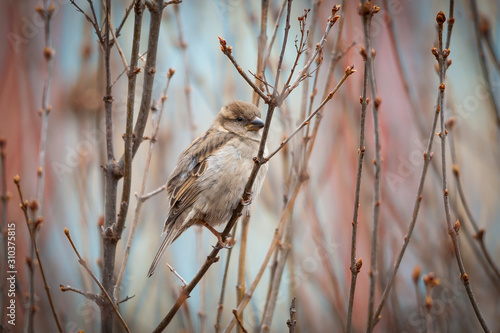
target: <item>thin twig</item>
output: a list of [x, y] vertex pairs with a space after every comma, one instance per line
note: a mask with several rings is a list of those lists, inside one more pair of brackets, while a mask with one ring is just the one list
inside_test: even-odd
[[[74, 0], [70, 0], [70, 2], [77, 10], [79, 12], [83, 14], [85, 18], [92, 26], [100, 44], [102, 47], [104, 44], [104, 40], [96, 18], [93, 6], [90, 8], [92, 8], [93, 18], [92, 18], [88, 15], [78, 6]], [[92, 4], [91, 0], [89, 4]]]
[[60, 290], [63, 292], [72, 291], [83, 296], [92, 301], [93, 301], [98, 304], [99, 303], [101, 299], [100, 299], [99, 295], [93, 293], [87, 292], [82, 291], [76, 288], [72, 287], [68, 285], [64, 285], [60, 284]]
[[120, 35], [121, 29], [123, 28], [124, 24], [128, 17], [134, 5], [138, 0], [132, 0], [130, 4], [126, 9], [125, 14], [119, 25], [114, 33], [114, 35], [117, 39]]
[[438, 44], [437, 57], [439, 68], [439, 79], [440, 83], [438, 99], [438, 106], [442, 111], [440, 115], [441, 132], [437, 135], [441, 138], [442, 185], [445, 212], [447, 231], [451, 238], [457, 262], [460, 272], [462, 281], [469, 297], [469, 299], [480, 324], [485, 332], [490, 332], [480, 310], [470, 285], [469, 277], [466, 273], [461, 254], [458, 238], [458, 232], [461, 224], [458, 221], [452, 226], [449, 205], [449, 195], [447, 187], [446, 158], [446, 142], [447, 130], [445, 129], [444, 106], [444, 99], [445, 85], [444, 85], [446, 66], [446, 58], [449, 54], [449, 49], [443, 50], [443, 42], [442, 38], [443, 24], [446, 20], [444, 12], [439, 12], [436, 18], [438, 25]]
[[219, 36], [218, 36], [220, 44], [221, 50], [229, 59], [233, 64], [239, 73], [245, 80], [263, 100], [267, 103], [270, 101], [270, 97], [265, 94], [258, 86], [254, 84], [250, 78], [242, 69], [238, 64], [236, 60], [232, 54], [232, 47], [228, 45], [227, 44], [226, 40]]
[[136, 198], [141, 201], [144, 201], [160, 193], [166, 189], [166, 185], [164, 185], [146, 194], [142, 195], [136, 193]]
[[233, 309], [232, 312], [237, 322], [239, 327], [243, 333], [248, 333], [248, 331], [244, 328], [243, 323], [239, 317], [236, 309]]
[[[262, 0], [261, 5], [261, 13], [260, 30], [260, 34], [258, 38], [257, 63], [256, 70], [256, 79], [255, 83], [262, 91], [262, 80], [264, 76], [264, 63], [263, 61], [265, 46], [266, 48], [267, 36], [266, 32], [267, 28], [267, 21], [269, 4], [269, 0]], [[254, 90], [252, 101], [257, 107], [259, 104], [259, 98], [258, 94]]]
[[377, 269], [377, 257], [379, 232], [380, 200], [380, 187], [381, 167], [382, 163], [380, 150], [381, 150], [379, 115], [379, 109], [381, 101], [377, 94], [377, 89], [375, 81], [375, 72], [373, 60], [375, 54], [371, 47], [371, 23], [373, 15], [381, 9], [377, 6], [372, 6], [370, 2], [365, 2], [362, 0], [362, 6], [360, 9], [360, 14], [362, 17], [365, 43], [365, 52], [363, 56], [366, 57], [367, 71], [371, 94], [373, 101], [372, 106], [375, 148], [374, 149], [375, 153], [374, 168], [374, 187], [373, 210], [373, 220], [371, 240], [371, 255], [369, 275], [370, 282], [369, 291], [368, 314], [367, 333], [371, 333], [373, 329], [373, 315], [375, 303], [375, 295], [376, 283], [378, 274]]
[[287, 5], [287, 0], [283, 0], [283, 2], [280, 8], [273, 31], [270, 41], [269, 45], [267, 47], [267, 52], [263, 62], [262, 72], [264, 72], [268, 65], [270, 56], [271, 55], [272, 47], [274, 43], [277, 33], [278, 28], [280, 24], [281, 18], [285, 8], [286, 3]]
[[327, 96], [316, 109], [316, 110], [309, 115], [295, 130], [292, 134], [291, 134], [283, 141], [281, 143], [272, 153], [265, 157], [265, 161], [267, 161], [271, 158], [283, 148], [302, 128], [310, 123], [311, 119], [314, 118], [333, 97], [342, 84], [344, 83], [348, 76], [356, 72], [353, 68], [355, 66], [348, 66], [345, 71], [344, 75], [341, 79], [336, 86]]
[[[51, 295], [50, 291], [50, 287], [48, 285], [43, 268], [42, 262], [40, 258], [39, 251], [37, 245], [35, 232], [38, 227], [44, 220], [40, 217], [35, 222], [31, 222], [28, 216], [28, 202], [24, 200], [21, 189], [20, 184], [20, 178], [17, 174], [14, 178], [14, 182], [16, 185], [21, 203], [20, 202], [20, 207], [24, 213], [25, 221], [27, 226], [31, 241], [32, 246], [37, 259], [45, 289], [48, 298], [51, 311], [57, 326], [59, 332], [63, 332], [62, 328], [60, 324]], [[37, 201], [33, 201], [29, 206], [32, 211], [39, 209]], [[30, 264], [34, 265], [33, 260]], [[36, 212], [35, 211], [33, 215], [36, 216]], [[33, 227], [30, 225], [33, 224]]]
[[[479, 244], [479, 246], [484, 256], [490, 267], [493, 271], [495, 273], [496, 277], [500, 279], [500, 270], [494, 261], [485, 245], [484, 240], [484, 236], [485, 232], [484, 228], [480, 228], [469, 206], [462, 184], [460, 174], [460, 170], [456, 161], [454, 154], [451, 154], [452, 161], [453, 167], [453, 173], [457, 188], [460, 200], [461, 201], [467, 216], [473, 228], [475, 233], [474, 238]], [[451, 135], [451, 128], [450, 131], [449, 136], [450, 146], [453, 146], [453, 135]]]
[[187, 283], [172, 266], [167, 263], [168, 264], [166, 264], [172, 273], [182, 282], [184, 288], [185, 287], [187, 286]]
[[95, 282], [99, 287], [102, 293], [107, 300], [111, 306], [113, 310], [118, 317], [123, 326], [127, 332], [131, 332], [123, 318], [119, 312], [115, 303], [105, 289], [98, 279], [91, 270], [87, 264], [87, 263], [80, 255], [74, 244], [69, 232], [69, 230], [65, 227], [64, 232], [74, 251], [78, 258], [78, 261], [89, 274]]
[[[373, 327], [379, 322], [381, 312], [389, 293], [391, 290], [407, 247], [409, 243], [416, 224], [419, 211], [422, 199], [423, 191], [428, 167], [430, 164], [433, 157], [432, 147], [438, 119], [441, 110], [440, 106], [436, 107], [430, 132], [429, 132], [426, 149], [423, 153], [424, 162], [422, 168], [414, 204], [413, 209], [412, 217], [405, 236], [400, 250], [398, 253], [385, 288], [380, 299], [374, 314], [374, 320]], [[448, 21], [448, 32], [446, 45], [450, 45], [451, 31], [454, 21], [453, 16], [454, 0], [450, 0], [450, 18]], [[433, 54], [437, 54], [437, 50], [433, 49]]]
[[[266, 269], [269, 262], [278, 245], [286, 222], [290, 214], [300, 189], [302, 182], [299, 182], [295, 188], [289, 200], [283, 210], [281, 218], [279, 223], [274, 233], [274, 236], [258, 272], [252, 283], [245, 293], [244, 297], [236, 309], [239, 315], [241, 314], [249, 302]], [[226, 326], [223, 332], [227, 333], [231, 332], [232, 329], [236, 323], [234, 317]]]
[[124, 66], [124, 68], [127, 74], [129, 74], [129, 67], [126, 60], [123, 52], [120, 46], [116, 35], [115, 35], [111, 21], [109, 21], [108, 23], [109, 25], [111, 35], [112, 33], [113, 40], [121, 59]]
[[[246, 253], [248, 237], [248, 232], [250, 224], [250, 213], [248, 209], [246, 213], [243, 217], [241, 223], [242, 227], [241, 236], [239, 241], [240, 247], [238, 262], [237, 280], [236, 287], [236, 304], [238, 305], [241, 301], [243, 297], [246, 287], [245, 279], [246, 259]], [[243, 321], [243, 312], [240, 317]]]
[[357, 276], [359, 273], [362, 266], [362, 258], [356, 260], [357, 240], [357, 234], [360, 199], [362, 177], [363, 163], [366, 149], [365, 146], [365, 131], [366, 111], [368, 103], [367, 92], [368, 94], [368, 70], [367, 59], [363, 57], [364, 61], [363, 82], [362, 95], [360, 99], [361, 105], [360, 127], [357, 170], [356, 177], [352, 223], [351, 251], [350, 254], [350, 267], [351, 275], [349, 297], [347, 311], [346, 333], [350, 333], [352, 329], [352, 316], [354, 303], [354, 299], [357, 280]]

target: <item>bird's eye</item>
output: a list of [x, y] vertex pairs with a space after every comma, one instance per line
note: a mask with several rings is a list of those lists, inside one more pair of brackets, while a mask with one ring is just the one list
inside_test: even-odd
[[240, 115], [240, 117], [238, 117], [235, 119], [239, 122], [243, 121], [243, 119]]

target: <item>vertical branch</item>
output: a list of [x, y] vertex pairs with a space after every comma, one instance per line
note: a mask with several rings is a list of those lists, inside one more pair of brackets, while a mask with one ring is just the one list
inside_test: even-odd
[[470, 281], [465, 269], [461, 255], [458, 239], [458, 232], [460, 228], [460, 224], [458, 221], [452, 226], [449, 204], [449, 195], [447, 187], [446, 148], [446, 142], [447, 130], [445, 129], [444, 106], [444, 102], [445, 84], [444, 84], [446, 68], [446, 59], [450, 52], [449, 48], [443, 50], [443, 25], [446, 20], [444, 12], [438, 12], [436, 19], [438, 26], [438, 44], [437, 57], [439, 68], [439, 82], [440, 82], [438, 98], [438, 108], [443, 111], [440, 114], [440, 120], [441, 130], [438, 134], [441, 140], [442, 183], [443, 197], [447, 229], [452, 241], [455, 255], [460, 272], [460, 276], [468, 295], [469, 299], [480, 324], [485, 332], [490, 332], [480, 310], [470, 285]]
[[[258, 43], [257, 62], [256, 73], [257, 77], [255, 83], [262, 91], [263, 83], [259, 79], [263, 80], [264, 76], [264, 53], [266, 46], [267, 40], [267, 36], [266, 32], [267, 28], [267, 20], [269, 4], [269, 0], [262, 0], [261, 5], [261, 13], [260, 34], [258, 38]], [[258, 106], [260, 100], [258, 95], [254, 90], [252, 101], [252, 103]], [[272, 45], [270, 45], [269, 48], [270, 50]]]
[[[422, 168], [414, 204], [412, 216], [408, 229], [403, 241], [402, 247], [398, 253], [385, 288], [380, 299], [373, 317], [373, 325], [377, 324], [380, 318], [380, 314], [390, 291], [393, 285], [402, 260], [416, 224], [419, 211], [422, 199], [423, 192], [427, 171], [433, 157], [432, 147], [438, 119], [442, 108], [438, 105], [435, 110], [432, 124], [427, 141], [426, 149], [423, 153], [424, 162]], [[449, 46], [451, 42], [451, 32], [454, 22], [453, 12], [454, 8], [454, 0], [450, 0], [450, 17], [448, 21], [448, 31], [446, 45]], [[432, 47], [432, 53], [437, 57], [437, 50]], [[446, 62], [447, 68], [451, 62], [451, 59]]]
[[[366, 149], [365, 144], [365, 132], [366, 110], [368, 103], [368, 78], [371, 68], [367, 52], [371, 53], [369, 47], [369, 36], [365, 35], [365, 45], [368, 44], [368, 46], [361, 49], [361, 54], [364, 62], [363, 73], [363, 84], [362, 95], [360, 99], [361, 107], [361, 111], [358, 154], [358, 163], [356, 175], [356, 185], [354, 193], [354, 204], [352, 220], [351, 249], [351, 258], [350, 262], [351, 278], [351, 283], [349, 291], [349, 299], [347, 309], [347, 316], [346, 333], [350, 333], [352, 329], [352, 313], [354, 306], [354, 297], [356, 290], [356, 286], [357, 278], [363, 264], [362, 258], [356, 261], [356, 254], [359, 210], [361, 187], [361, 181], [363, 173], [363, 163]], [[370, 22], [366, 23], [364, 22], [367, 18], [363, 17], [363, 25], [365, 29], [369, 27]], [[369, 12], [365, 15], [370, 15], [371, 9], [369, 3], [366, 9]]]
[[128, 73], [127, 103], [126, 124], [126, 129], [124, 139], [124, 152], [123, 156], [124, 160], [123, 179], [123, 186], [122, 195], [120, 203], [120, 208], [117, 221], [117, 229], [120, 237], [127, 216], [130, 200], [132, 173], [132, 164], [133, 154], [132, 150], [133, 136], [133, 130], [134, 110], [136, 86], [136, 82], [139, 71], [137, 68], [139, 56], [139, 52], [141, 35], [142, 21], [144, 6], [143, 2], [141, 0], [137, 0], [134, 6], [135, 17], [130, 66]]
[[[239, 304], [241, 301], [245, 292], [246, 287], [245, 282], [246, 255], [247, 242], [250, 218], [250, 213], [248, 209], [246, 213], [243, 217], [241, 222], [242, 228], [240, 240], [240, 248], [238, 264], [238, 272], [237, 277], [236, 292], [237, 300], [236, 304]], [[240, 316], [240, 319], [243, 320], [243, 312]], [[241, 332], [241, 327], [237, 329]]]
[[54, 5], [49, 5], [49, 0], [44, 0], [44, 8], [37, 7], [36, 10], [42, 18], [45, 24], [44, 28], [45, 34], [45, 47], [43, 52], [46, 68], [42, 99], [42, 108], [40, 112], [42, 119], [41, 136], [39, 154], [39, 165], [37, 171], [37, 199], [39, 203], [39, 211], [42, 212], [45, 175], [45, 161], [48, 127], [48, 117], [52, 107], [49, 105], [50, 95], [50, 91], [53, 68], [53, 57], [56, 52], [52, 49], [50, 23], [55, 8]]
[[[219, 333], [220, 331], [221, 326], [220, 326], [224, 304], [224, 299], [227, 279], [230, 261], [231, 256], [233, 247], [232, 249], [232, 246], [228, 251], [222, 282], [221, 290], [218, 305], [217, 315], [216, 318], [216, 322], [214, 326], [215, 330], [216, 333]], [[237, 225], [236, 223], [233, 230], [233, 234], [236, 234]]]
[[152, 124], [153, 128], [146, 158], [144, 172], [141, 184], [139, 195], [136, 194], [138, 201], [135, 209], [134, 216], [130, 229], [121, 265], [115, 285], [114, 290], [114, 299], [117, 300], [119, 295], [131, 248], [132, 243], [139, 220], [142, 209], [142, 205], [147, 198], [144, 197], [145, 188], [148, 178], [153, 149], [157, 139], [162, 114], [164, 109], [164, 105], [167, 97], [166, 95], [171, 79], [175, 72], [172, 68], [170, 68], [167, 77], [167, 82], [160, 99], [159, 106], [154, 104], [151, 108], [153, 121]]
[[[103, 255], [102, 284], [105, 291], [110, 295], [112, 291], [115, 258], [115, 252], [117, 239], [113, 235], [112, 229], [116, 220], [116, 209], [117, 187], [118, 177], [115, 176], [115, 164], [113, 148], [112, 109], [113, 98], [112, 93], [110, 54], [111, 49], [110, 40], [110, 26], [107, 22], [111, 19], [111, 0], [106, 0], [105, 17], [106, 22], [105, 27], [104, 41], [102, 45], [104, 51], [105, 73], [105, 81], [106, 83], [104, 100], [106, 129], [106, 152], [107, 160], [105, 168], [105, 212], [103, 238]], [[106, 304], [101, 304], [101, 332], [113, 332], [113, 315], [112, 308]]]
[[377, 266], [378, 236], [380, 208], [380, 188], [381, 158], [380, 147], [381, 149], [379, 118], [379, 109], [381, 101], [377, 94], [373, 61], [376, 52], [371, 48], [371, 22], [373, 15], [379, 11], [379, 7], [372, 6], [370, 2], [365, 2], [360, 9], [360, 14], [362, 15], [365, 41], [365, 45], [366, 69], [368, 73], [368, 77], [371, 95], [374, 101], [372, 105], [374, 132], [375, 147], [374, 173], [374, 188], [373, 211], [373, 221], [371, 241], [371, 255], [369, 276], [370, 280], [368, 312], [368, 317], [367, 332], [372, 332], [373, 328], [373, 316], [375, 301], [375, 294], [377, 275]]
[[360, 99], [361, 106], [360, 127], [357, 170], [356, 179], [352, 225], [351, 249], [350, 258], [350, 266], [351, 276], [349, 296], [347, 312], [347, 316], [346, 333], [350, 333], [352, 329], [352, 316], [354, 303], [354, 299], [357, 280], [357, 276], [359, 273], [362, 266], [362, 258], [356, 261], [357, 239], [357, 234], [360, 199], [360, 195], [362, 176], [363, 162], [366, 149], [365, 144], [365, 131], [366, 111], [368, 103], [367, 93], [368, 89], [367, 88], [368, 80], [367, 61], [366, 57], [363, 57], [364, 62], [362, 95]]

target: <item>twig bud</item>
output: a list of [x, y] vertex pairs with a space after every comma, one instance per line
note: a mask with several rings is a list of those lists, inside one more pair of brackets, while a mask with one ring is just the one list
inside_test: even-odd
[[454, 225], [453, 228], [456, 234], [458, 234], [458, 232], [460, 229], [460, 223], [458, 219], [457, 220]]
[[167, 73], [167, 78], [171, 79], [170, 78], [175, 74], [175, 69], [171, 68], [170, 67]]
[[474, 235], [472, 236], [476, 239], [480, 241], [482, 241], [484, 236], [484, 232], [485, 232], [483, 228], [479, 229], [477, 233]]
[[13, 180], [14, 180], [15, 185], [16, 184], [19, 184], [20, 182], [20, 176], [18, 175], [16, 175]]
[[421, 271], [421, 270], [419, 266], [420, 265], [416, 265], [413, 270], [412, 274], [412, 278], [415, 284], [417, 284], [420, 277]]
[[47, 61], [51, 59], [55, 54], [55, 53], [54, 49], [53, 49], [48, 46], [46, 46], [43, 51], [43, 54], [45, 58]]
[[446, 23], [446, 18], [445, 14], [441, 11], [437, 14], [436, 18], [436, 22], [440, 25], [442, 25], [445, 21]]

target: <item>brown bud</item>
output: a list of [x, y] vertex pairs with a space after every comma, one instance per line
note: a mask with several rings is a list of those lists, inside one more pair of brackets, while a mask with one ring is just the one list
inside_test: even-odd
[[98, 226], [102, 227], [103, 225], [104, 227], [104, 216], [102, 215], [100, 215], [98, 221]]
[[18, 175], [16, 175], [13, 180], [14, 180], [15, 185], [16, 184], [19, 184], [20, 182], [20, 176]]
[[333, 16], [340, 10], [341, 6], [339, 5], [334, 5], [332, 8], [332, 16]]
[[437, 48], [436, 48], [433, 46], [431, 46], [431, 52], [437, 59], [438, 55], [438, 51]]
[[436, 22], [440, 25], [442, 25], [445, 21], [446, 23], [446, 18], [445, 14], [441, 11], [437, 14], [436, 18]]
[[2, 136], [1, 138], [0, 136], [0, 150], [3, 150], [5, 147], [7, 142], [6, 138]]
[[453, 165], [452, 169], [455, 176], [458, 177], [459, 177], [459, 166], [457, 164], [453, 164]]
[[447, 59], [447, 63], [446, 61], [447, 67], [450, 67], [452, 63], [452, 59]]
[[482, 240], [484, 236], [484, 232], [485, 232], [483, 228], [479, 229], [478, 231], [473, 237], [479, 240]]
[[69, 230], [66, 228], [64, 228], [64, 233], [67, 235], [69, 235]]
[[333, 24], [337, 22], [340, 18], [340, 17], [339, 15], [335, 15], [331, 20], [332, 25]]
[[457, 220], [454, 225], [453, 228], [456, 234], [457, 233], [458, 235], [458, 231], [460, 230], [460, 224], [459, 220]]
[[375, 58], [376, 54], [376, 51], [373, 49], [371, 49], [371, 54], [372, 58]]
[[46, 46], [43, 51], [43, 54], [46, 60], [50, 60], [55, 54], [55, 51], [51, 48], [48, 46]]
[[361, 269], [363, 264], [362, 259], [361, 257], [357, 262], [356, 264], [356, 268], [357, 272], [360, 272]]
[[34, 199], [33, 199], [29, 202], [28, 207], [33, 211], [34, 211], [38, 210], [39, 206], [39, 204], [38, 200]]
[[441, 83], [439, 87], [439, 90], [443, 92], [445, 90], [445, 86], [444, 83]]
[[168, 78], [171, 78], [175, 73], [175, 69], [171, 68], [169, 68], [167, 75]]
[[374, 100], [374, 104], [375, 108], [377, 108], [378, 109], [382, 102], [381, 98], [379, 97], [378, 97]]
[[380, 8], [379, 6], [374, 5], [372, 8], [372, 14], [375, 14], [379, 12]]
[[370, 15], [372, 10], [370, 2], [367, 2], [363, 5], [358, 7], [358, 14], [362, 16]]
[[420, 279], [421, 270], [419, 266], [420, 265], [416, 265], [413, 270], [412, 274], [412, 278], [415, 284], [418, 283], [419, 277]]
[[367, 53], [365, 48], [362, 46], [361, 46], [359, 51], [364, 61], [365, 60], [366, 62], [367, 57]]
[[43, 174], [43, 169], [40, 165], [37, 169], [37, 175], [40, 176]]
[[425, 302], [425, 308], [426, 306], [427, 310], [430, 310], [432, 307], [432, 299], [430, 295], [426, 295]]

